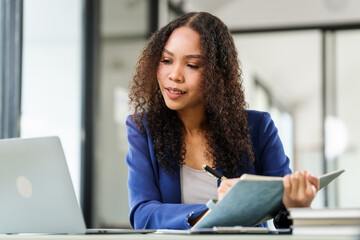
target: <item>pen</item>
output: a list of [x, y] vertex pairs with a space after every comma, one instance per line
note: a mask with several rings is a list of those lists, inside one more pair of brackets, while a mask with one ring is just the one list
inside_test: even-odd
[[205, 164], [203, 165], [202, 166], [202, 167], [204, 170], [205, 171], [213, 176], [218, 179], [222, 181], [227, 179], [227, 178], [218, 172], [211, 168]]

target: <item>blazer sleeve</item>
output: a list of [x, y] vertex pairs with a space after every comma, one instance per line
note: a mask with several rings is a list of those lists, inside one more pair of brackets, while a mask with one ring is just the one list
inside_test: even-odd
[[206, 204], [192, 204], [170, 203], [163, 203], [161, 193], [159, 187], [159, 166], [152, 158], [153, 151], [150, 138], [148, 138], [146, 133], [142, 134], [133, 121], [130, 115], [126, 121], [129, 146], [129, 150], [126, 158], [126, 162], [128, 166], [128, 186], [129, 196], [130, 216], [129, 216], [131, 225], [136, 229], [186, 229], [190, 228], [189, 221], [197, 217], [207, 209]]
[[[253, 134], [253, 138], [256, 143], [255, 147], [256, 166], [258, 174], [272, 176], [283, 176], [287, 174], [291, 174], [291, 170], [289, 166], [289, 159], [286, 155], [284, 151], [282, 143], [278, 134], [278, 131], [269, 113], [263, 112], [260, 115], [257, 125], [256, 131]], [[286, 208], [282, 205], [282, 209], [278, 212], [274, 218], [274, 224], [276, 228], [289, 228], [291, 223], [288, 218]]]
[[278, 134], [278, 131], [269, 113], [265, 112], [261, 112], [256, 129], [257, 131], [253, 133], [256, 144], [254, 145], [255, 149], [256, 166], [257, 170], [256, 169], [257, 174], [271, 176], [283, 176], [287, 174], [292, 174], [289, 165], [289, 159], [284, 152], [283, 145]]

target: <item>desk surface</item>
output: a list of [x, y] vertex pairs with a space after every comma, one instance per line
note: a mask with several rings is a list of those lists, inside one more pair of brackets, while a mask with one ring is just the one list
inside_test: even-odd
[[319, 240], [359, 240], [360, 236], [310, 236], [288, 235], [271, 235], [257, 234], [259, 235], [251, 234], [212, 234], [190, 235], [182, 235], [156, 234], [153, 233], [149, 234], [105, 234], [97, 235], [99, 234], [79, 235], [0, 235], [0, 239], [11, 240], [78, 240], [90, 240], [94, 239], [99, 240], [144, 240], [153, 240], [151, 239], [170, 240], [190, 239], [203, 240], [221, 239], [230, 240], [240, 239], [258, 240], [273, 240], [278, 239], [283, 240], [287, 239], [294, 240], [308, 240], [312, 239]]

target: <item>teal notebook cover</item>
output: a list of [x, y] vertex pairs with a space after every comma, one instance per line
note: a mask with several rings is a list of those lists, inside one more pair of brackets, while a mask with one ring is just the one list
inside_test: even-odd
[[[261, 176], [248, 175], [251, 180], [241, 180], [237, 182], [223, 198], [222, 200], [218, 202], [211, 200], [206, 204], [209, 210], [192, 229], [209, 228], [216, 226], [241, 226], [248, 227], [257, 225], [272, 218], [278, 213], [282, 206], [283, 185], [282, 178], [277, 178]], [[319, 189], [323, 188], [334, 179], [344, 172], [344, 170], [338, 170], [321, 176], [320, 177]], [[258, 178], [259, 180], [254, 180]]]

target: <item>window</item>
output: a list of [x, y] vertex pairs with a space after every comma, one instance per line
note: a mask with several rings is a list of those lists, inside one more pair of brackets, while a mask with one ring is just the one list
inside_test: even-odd
[[81, 65], [82, 1], [78, 0], [24, 0], [23, 31], [23, 59], [22, 97], [21, 137], [33, 137], [55, 135], [60, 137], [64, 150], [77, 197], [80, 198], [80, 164], [81, 122]]

